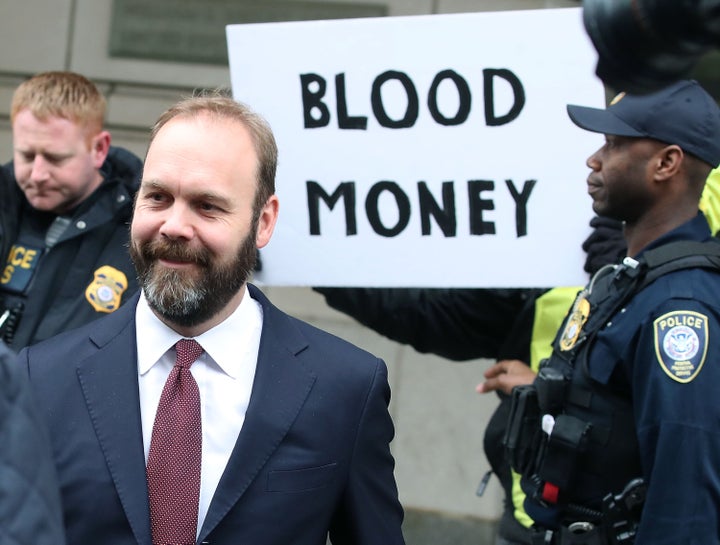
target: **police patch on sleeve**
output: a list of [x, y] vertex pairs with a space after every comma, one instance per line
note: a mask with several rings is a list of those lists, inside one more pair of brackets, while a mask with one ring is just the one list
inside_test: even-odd
[[126, 275], [121, 271], [108, 265], [104, 265], [94, 272], [94, 280], [86, 287], [85, 294], [87, 300], [97, 312], [101, 312], [110, 313], [116, 310], [120, 306], [123, 293], [127, 288], [128, 284]]
[[705, 361], [708, 343], [708, 318], [704, 314], [692, 311], [672, 311], [654, 320], [654, 342], [657, 358], [664, 372], [672, 379], [681, 383], [689, 383], [698, 375]]

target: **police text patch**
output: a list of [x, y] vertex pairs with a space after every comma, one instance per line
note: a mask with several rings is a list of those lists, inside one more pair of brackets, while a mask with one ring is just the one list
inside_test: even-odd
[[698, 375], [705, 361], [708, 343], [708, 318], [704, 314], [692, 311], [672, 311], [654, 320], [654, 346], [658, 361], [663, 370], [669, 377], [678, 382], [687, 383], [691, 381]]
[[38, 267], [43, 252], [42, 248], [29, 246], [22, 244], [15, 244], [10, 250], [9, 254], [0, 278], [0, 284], [3, 289], [16, 293], [24, 293], [28, 287], [33, 276]]

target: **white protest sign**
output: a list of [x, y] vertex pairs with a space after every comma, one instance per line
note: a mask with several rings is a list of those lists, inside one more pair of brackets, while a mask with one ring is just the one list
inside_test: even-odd
[[604, 89], [594, 73], [596, 55], [582, 25], [580, 8], [238, 25], [226, 27], [233, 95], [264, 116], [273, 128], [279, 147], [277, 186], [281, 214], [271, 243], [260, 251], [264, 270], [254, 278], [265, 285], [495, 287], [551, 286], [584, 284], [582, 244], [593, 212], [585, 183], [589, 171], [584, 160], [602, 143], [602, 136], [581, 130], [570, 122], [565, 109], [568, 102], [604, 108]]

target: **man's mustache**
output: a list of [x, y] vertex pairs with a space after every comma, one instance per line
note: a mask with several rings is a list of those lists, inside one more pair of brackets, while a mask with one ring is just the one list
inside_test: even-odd
[[143, 245], [142, 252], [146, 259], [152, 261], [156, 261], [160, 259], [174, 261], [190, 262], [206, 268], [211, 263], [211, 256], [209, 251], [203, 248], [199, 249], [193, 249], [182, 243], [163, 241], [153, 241]]

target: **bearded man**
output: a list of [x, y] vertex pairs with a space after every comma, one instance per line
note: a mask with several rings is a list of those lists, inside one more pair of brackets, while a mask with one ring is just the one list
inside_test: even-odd
[[27, 368], [50, 429], [60, 482], [68, 544], [184, 544], [325, 545], [328, 539], [335, 545], [402, 545], [402, 512], [393, 473], [394, 463], [389, 446], [395, 432], [388, 411], [389, 392], [386, 363], [362, 350], [279, 311], [248, 280], [258, 249], [269, 243], [280, 208], [274, 187], [277, 148], [270, 128], [260, 116], [226, 96], [214, 95], [185, 99], [164, 113], [153, 128], [132, 221], [130, 250], [142, 291], [106, 319], [24, 350], [18, 357]]

